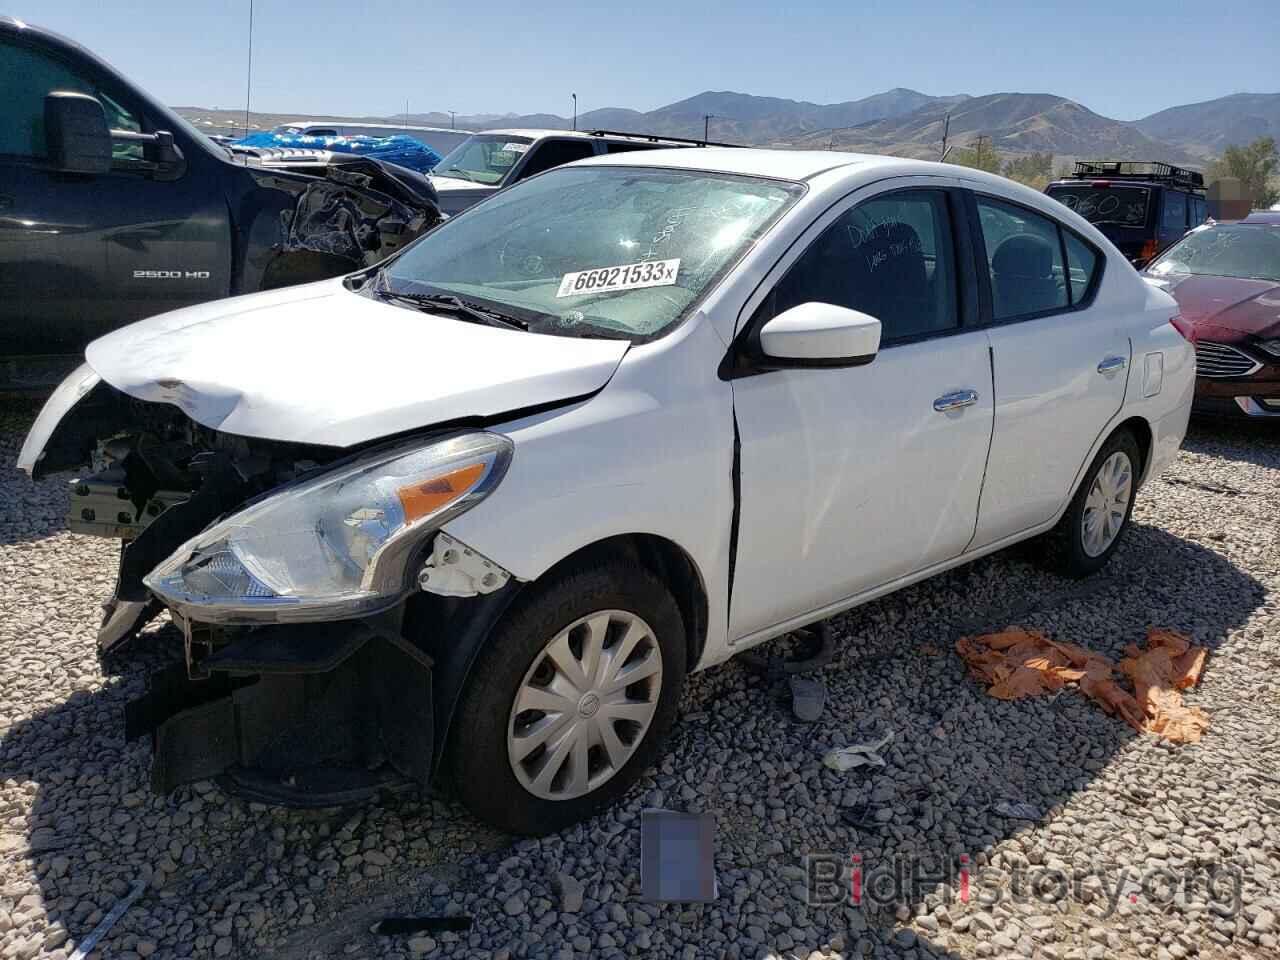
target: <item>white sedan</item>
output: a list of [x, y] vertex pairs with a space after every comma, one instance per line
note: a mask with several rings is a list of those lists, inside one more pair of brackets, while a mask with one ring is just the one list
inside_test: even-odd
[[1195, 364], [1172, 298], [1142, 280], [1096, 228], [1054, 201], [1005, 179], [954, 166], [842, 153], [699, 149], [605, 156], [555, 169], [504, 191], [446, 223], [376, 269], [337, 280], [198, 306], [148, 320], [101, 338], [37, 419], [19, 462], [36, 475], [93, 460], [72, 491], [71, 529], [125, 538], [118, 588], [98, 639], [105, 655], [118, 656], [150, 613], [167, 606], [184, 637], [185, 663], [160, 675], [127, 717], [128, 735], [154, 734], [157, 788], [211, 776], [257, 799], [322, 805], [373, 793], [392, 782], [446, 781], [477, 816], [512, 832], [544, 833], [585, 817], [621, 795], [653, 761], [673, 721], [683, 679], [757, 644], [1033, 536], [1068, 575], [1096, 572], [1118, 546], [1139, 487], [1173, 458], [1186, 431]]

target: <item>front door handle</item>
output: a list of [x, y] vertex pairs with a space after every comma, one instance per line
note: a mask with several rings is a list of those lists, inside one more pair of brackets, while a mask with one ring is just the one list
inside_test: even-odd
[[1121, 371], [1127, 366], [1127, 362], [1126, 358], [1119, 356], [1112, 356], [1106, 358], [1099, 363], [1096, 370], [1101, 374], [1108, 375]]
[[934, 410], [940, 412], [947, 412], [975, 404], [978, 400], [978, 393], [971, 389], [966, 389], [948, 393], [936, 399], [933, 403]]

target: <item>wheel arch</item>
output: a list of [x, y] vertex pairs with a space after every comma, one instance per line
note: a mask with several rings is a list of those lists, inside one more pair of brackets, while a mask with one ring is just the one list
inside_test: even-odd
[[666, 537], [649, 533], [631, 533], [611, 536], [577, 548], [554, 564], [532, 583], [545, 582], [566, 568], [589, 558], [598, 563], [614, 559], [639, 563], [670, 589], [686, 626], [687, 667], [690, 672], [695, 668], [706, 646], [708, 618], [708, 596], [704, 580], [694, 560], [683, 547]]
[[567, 568], [585, 561], [599, 563], [618, 561], [640, 564], [670, 589], [686, 627], [687, 669], [692, 672], [702, 657], [708, 637], [708, 597], [705, 582], [695, 561], [684, 548], [666, 537], [643, 532], [609, 536], [573, 550], [533, 580], [522, 582], [512, 579], [504, 588], [485, 596], [458, 599], [418, 593], [407, 602], [403, 629], [405, 637], [422, 646], [434, 660], [433, 697], [434, 734], [433, 768], [438, 770], [460, 697], [478, 655], [517, 598], [538, 584], [547, 582]]
[[1120, 431], [1126, 430], [1131, 433], [1137, 443], [1142, 460], [1138, 472], [1140, 479], [1140, 486], [1147, 478], [1147, 472], [1152, 461], [1152, 451], [1154, 436], [1151, 425], [1144, 417], [1135, 415], [1130, 417], [1119, 423], [1105, 435], [1099, 447]]

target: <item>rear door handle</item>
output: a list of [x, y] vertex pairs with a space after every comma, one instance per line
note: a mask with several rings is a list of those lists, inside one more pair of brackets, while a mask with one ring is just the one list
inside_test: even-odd
[[971, 389], [966, 389], [948, 393], [936, 399], [933, 403], [934, 410], [940, 412], [946, 412], [975, 404], [978, 400], [978, 393]]
[[1127, 365], [1126, 358], [1119, 356], [1112, 356], [1106, 358], [1099, 363], [1096, 370], [1101, 374], [1106, 375], [1112, 374], [1124, 369]]

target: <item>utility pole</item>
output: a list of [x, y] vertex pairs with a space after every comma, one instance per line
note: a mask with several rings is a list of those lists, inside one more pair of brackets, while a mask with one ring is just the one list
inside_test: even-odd
[[709, 140], [709, 126], [710, 120], [720, 118], [712, 114], [704, 114], [704, 142]]
[[975, 158], [981, 170], [984, 157], [984, 151], [983, 147], [984, 141], [990, 142], [990, 136], [979, 134], [976, 141]]
[[407, 127], [409, 124], [409, 101], [407, 98], [406, 101], [404, 115], [404, 125]]
[[571, 93], [573, 108], [572, 130], [576, 131], [577, 127], [577, 97], [576, 93]]
[[249, 134], [249, 123], [251, 90], [252, 44], [254, 0], [249, 0], [248, 46], [247, 53], [246, 98], [244, 125], [246, 138]]
[[456, 111], [450, 110], [446, 112], [448, 112], [450, 116], [451, 124], [451, 129], [456, 129], [456, 124], [455, 120], [456, 116]]

